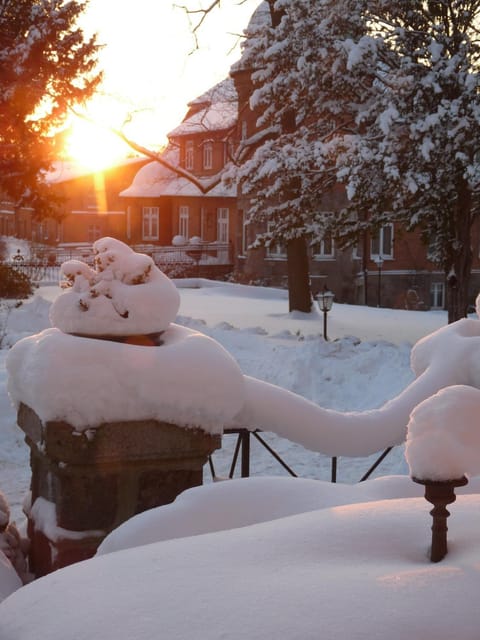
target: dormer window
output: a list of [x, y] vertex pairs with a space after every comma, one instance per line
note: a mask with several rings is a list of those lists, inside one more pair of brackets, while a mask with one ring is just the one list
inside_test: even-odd
[[187, 140], [185, 144], [185, 169], [189, 170], [193, 170], [194, 166], [194, 150], [193, 141], [191, 140]]
[[213, 169], [213, 143], [210, 141], [206, 141], [203, 146], [203, 169]]

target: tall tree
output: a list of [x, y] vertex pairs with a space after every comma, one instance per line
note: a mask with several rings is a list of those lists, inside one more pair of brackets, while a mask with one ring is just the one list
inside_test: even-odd
[[98, 48], [95, 36], [87, 39], [76, 21], [85, 9], [87, 2], [72, 0], [0, 0], [0, 190], [11, 198], [17, 207], [27, 203], [33, 207], [36, 216], [41, 217], [50, 211], [50, 197], [43, 177], [54, 157], [54, 131], [64, 120], [71, 106], [82, 102], [92, 95], [101, 79], [101, 74], [95, 71]]
[[480, 115], [479, 34], [480, 0], [398, 0], [394, 3], [383, 0], [369, 2], [370, 29], [382, 42], [381, 66], [376, 71], [376, 93], [374, 99], [365, 104], [358, 116], [363, 132], [343, 139], [344, 148], [339, 160], [339, 175], [346, 184], [351, 203], [339, 218], [338, 230], [345, 238], [368, 226], [377, 228], [388, 222], [396, 222], [408, 231], [420, 229], [432, 261], [444, 269], [447, 285], [447, 302], [449, 323], [465, 316], [467, 312], [469, 281], [472, 264], [472, 224], [478, 219], [480, 186]]
[[252, 79], [255, 88], [250, 104], [258, 114], [257, 127], [272, 134], [260, 143], [251, 157], [240, 165], [236, 176], [244, 193], [251, 197], [249, 214], [250, 222], [263, 223], [266, 231], [258, 235], [257, 244], [285, 243], [287, 250], [290, 308], [310, 312], [311, 304], [307, 253], [308, 245], [322, 240], [329, 224], [330, 207], [324, 207], [322, 201], [337, 183], [333, 141], [342, 133], [356, 131], [358, 106], [366, 101], [371, 84], [365, 71], [362, 83], [356, 82], [361, 68], [371, 68], [376, 48], [365, 48], [365, 60], [352, 73], [349, 67], [351, 52], [347, 42], [364, 38], [367, 32], [362, 11], [363, 2], [352, 1], [278, 0], [270, 3], [270, 24], [259, 21], [251, 25], [244, 50], [243, 65], [253, 68]]
[[[253, 76], [256, 88], [251, 102], [261, 114], [259, 125], [272, 133], [237, 173], [245, 191], [252, 195], [251, 219], [267, 222], [268, 230], [258, 242], [315, 240], [331, 223], [342, 242], [354, 241], [367, 229], [374, 231], [390, 221], [409, 231], [420, 229], [432, 261], [443, 269], [447, 284], [447, 302], [449, 322], [466, 315], [472, 258], [472, 227], [479, 213], [480, 140], [479, 43], [480, 0], [370, 0], [310, 1], [272, 0], [263, 4], [270, 9], [272, 23], [258, 26], [250, 32], [244, 54], [256, 70]], [[338, 181], [344, 183], [350, 202], [340, 215], [327, 219], [319, 211], [319, 197], [335, 183], [334, 164]]]

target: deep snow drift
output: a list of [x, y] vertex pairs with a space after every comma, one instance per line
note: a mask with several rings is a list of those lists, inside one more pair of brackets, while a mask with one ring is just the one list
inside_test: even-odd
[[[150, 637], [159, 631], [173, 638], [271, 637], [316, 638], [321, 628], [331, 637], [384, 638], [386, 631], [393, 640], [434, 636], [441, 639], [477, 640], [480, 617], [473, 595], [479, 578], [480, 548], [477, 540], [478, 486], [474, 479], [460, 492], [449, 522], [449, 555], [437, 566], [427, 560], [431, 521], [428, 504], [419, 497], [423, 489], [405, 476], [370, 480], [359, 485], [332, 484], [312, 479], [256, 478], [209, 484], [182, 494], [173, 504], [134, 518], [105, 541], [103, 551], [145, 545], [105, 555], [58, 572], [18, 590], [0, 605], [0, 638], [7, 640], [75, 637], [83, 640], [95, 635], [107, 639]], [[341, 338], [326, 344], [320, 334], [321, 317], [295, 317], [285, 312], [285, 293], [269, 289], [262, 299], [263, 290], [229, 285], [184, 290], [177, 322], [213, 337], [233, 355], [243, 373], [297, 392], [323, 407], [343, 411], [362, 411], [379, 407], [412, 383], [414, 376], [409, 366], [410, 345], [446, 321], [443, 313], [395, 312], [335, 305], [329, 317], [329, 335]], [[3, 388], [2, 396], [0, 485], [14, 504], [15, 516], [28, 483], [27, 453]], [[50, 325], [46, 320], [51, 300], [59, 291], [42, 289], [34, 299], [10, 314], [5, 345]], [[310, 478], [329, 477], [329, 459], [286, 441], [268, 436], [299, 474]], [[398, 446], [376, 474], [409, 473], [402, 448]], [[340, 460], [340, 480], [355, 482], [367, 462], [356, 458]], [[273, 459], [254, 450], [253, 472], [285, 473]], [[356, 337], [338, 337], [335, 327], [347, 326], [356, 313]], [[384, 334], [388, 319], [376, 326], [377, 316], [396, 318], [390, 342]], [[225, 305], [223, 321], [215, 317], [217, 295]], [[225, 449], [216, 458], [216, 466], [229, 468]], [[411, 325], [410, 344], [396, 339]], [[454, 350], [447, 352], [449, 366], [456, 355]]]

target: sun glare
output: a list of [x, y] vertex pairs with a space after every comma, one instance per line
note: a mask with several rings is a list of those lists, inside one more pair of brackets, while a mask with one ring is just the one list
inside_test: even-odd
[[65, 143], [65, 150], [67, 157], [83, 167], [94, 170], [108, 167], [113, 165], [126, 157], [129, 150], [126, 144], [119, 139], [115, 134], [105, 129], [80, 119], [75, 119], [72, 123], [70, 130]]

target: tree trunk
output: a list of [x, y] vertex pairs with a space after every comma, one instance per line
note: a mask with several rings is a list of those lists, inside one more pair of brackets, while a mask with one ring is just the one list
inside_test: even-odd
[[[309, 266], [306, 237], [302, 236], [294, 239], [287, 242], [287, 266], [289, 298], [289, 311], [298, 311], [310, 313], [312, 309], [312, 300], [310, 286]], [[286, 133], [295, 133], [296, 129], [296, 116], [294, 108], [290, 108], [285, 111], [282, 117], [281, 123], [282, 131]], [[293, 198], [302, 189], [301, 178], [297, 176], [290, 181], [289, 191]]]
[[469, 287], [472, 264], [471, 233], [471, 208], [472, 204], [470, 191], [465, 184], [461, 184], [459, 190], [458, 211], [455, 222], [455, 246], [461, 247], [452, 256], [446, 272], [448, 324], [467, 316], [469, 299]]
[[455, 259], [453, 269], [446, 275], [447, 289], [447, 301], [448, 323], [451, 323], [467, 316], [469, 300], [469, 284], [472, 259], [471, 251], [470, 249], [458, 255]]
[[301, 237], [287, 242], [287, 264], [288, 280], [289, 302], [289, 311], [295, 310], [307, 313], [310, 313], [312, 309], [312, 300], [310, 288], [309, 271], [307, 245], [305, 237]]

